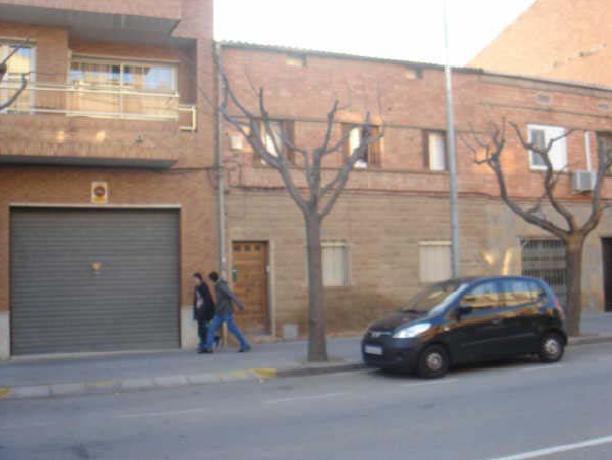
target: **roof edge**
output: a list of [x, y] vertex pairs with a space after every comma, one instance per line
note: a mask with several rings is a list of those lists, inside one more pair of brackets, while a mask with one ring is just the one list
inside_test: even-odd
[[[387, 58], [331, 51], [319, 50], [286, 46], [227, 40], [216, 41], [222, 48], [245, 49], [257, 50], [281, 53], [300, 54], [317, 56], [336, 59], [353, 60], [396, 64], [421, 69], [444, 71], [445, 66], [441, 64], [392, 58]], [[486, 71], [486, 70], [481, 68], [465, 66], [452, 66], [453, 72], [465, 74], [471, 74], [505, 78], [522, 81], [551, 84], [580, 89], [593, 90], [607, 92], [612, 92], [612, 87], [581, 82], [557, 79], [553, 79], [534, 76]]]

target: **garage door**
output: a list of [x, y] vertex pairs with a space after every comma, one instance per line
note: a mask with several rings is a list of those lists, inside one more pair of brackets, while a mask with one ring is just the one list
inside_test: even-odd
[[174, 348], [179, 346], [178, 304], [179, 300], [178, 248], [179, 234], [178, 213], [169, 211], [101, 210], [61, 210], [18, 209], [11, 211], [11, 313], [12, 355], [48, 353]]

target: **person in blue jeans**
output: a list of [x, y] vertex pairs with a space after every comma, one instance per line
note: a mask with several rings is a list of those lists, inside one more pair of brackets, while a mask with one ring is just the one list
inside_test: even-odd
[[245, 306], [241, 302], [230, 289], [226, 281], [221, 278], [217, 272], [211, 272], [208, 276], [211, 281], [215, 284], [216, 304], [215, 314], [209, 326], [206, 345], [204, 351], [206, 353], [213, 353], [212, 349], [215, 333], [220, 328], [223, 323], [227, 323], [229, 332], [235, 336], [240, 344], [239, 352], [246, 352], [251, 350], [251, 347], [242, 334], [235, 322], [233, 316], [233, 304], [235, 303], [240, 310], [244, 310]]

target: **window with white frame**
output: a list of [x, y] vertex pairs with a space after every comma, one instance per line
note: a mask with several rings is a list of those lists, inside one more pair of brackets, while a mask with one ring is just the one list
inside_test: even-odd
[[269, 133], [263, 120], [260, 125], [260, 131], [261, 129], [263, 143], [267, 151], [276, 158], [279, 154], [278, 149], [282, 149], [284, 145], [283, 139], [284, 131], [283, 121], [272, 121], [268, 121]]
[[349, 255], [347, 243], [343, 241], [324, 241], [322, 244], [322, 261], [323, 285], [327, 287], [346, 286], [350, 284], [349, 261]]
[[[7, 71], [0, 85], [0, 100], [5, 100], [11, 97], [20, 87], [23, 74], [30, 74], [28, 77], [29, 81], [34, 81], [35, 63], [35, 47], [30, 44], [18, 42], [0, 42], [0, 61], [3, 61], [7, 56], [12, 55], [7, 62]], [[18, 99], [8, 110], [29, 110], [33, 104], [33, 92], [26, 87]]]
[[451, 243], [447, 241], [428, 241], [419, 243], [419, 278], [421, 282], [428, 283], [440, 281], [448, 279], [452, 277], [451, 260]]
[[[528, 125], [528, 141], [534, 144], [538, 149], [545, 150], [551, 140], [556, 139], [549, 153], [549, 157], [551, 161], [554, 170], [558, 171], [564, 169], [567, 165], [567, 146], [566, 137], [562, 137], [567, 133], [565, 129], [561, 127], [541, 125]], [[536, 152], [530, 150], [529, 154], [530, 168], [536, 170], [546, 169], [546, 165], [542, 156]]]
[[[363, 159], [357, 161], [353, 166], [356, 168], [381, 167], [381, 139], [377, 139], [377, 140], [369, 144], [365, 153]], [[348, 150], [347, 154], [350, 155], [358, 148], [359, 148], [366, 135], [364, 126], [358, 125], [347, 125], [346, 129], [348, 129]], [[377, 125], [370, 128], [370, 136], [375, 137], [380, 135], [380, 129]]]
[[447, 170], [446, 138], [445, 132], [441, 131], [426, 131], [424, 143], [426, 148], [425, 157], [426, 167], [433, 171], [443, 171]]

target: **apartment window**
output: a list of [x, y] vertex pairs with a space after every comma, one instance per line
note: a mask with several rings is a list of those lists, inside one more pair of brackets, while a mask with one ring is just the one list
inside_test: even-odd
[[[293, 163], [294, 161], [294, 157], [293, 152], [289, 149], [284, 140], [285, 139], [292, 143], [294, 138], [294, 125], [293, 121], [287, 120], [270, 120], [268, 123], [270, 133], [266, 128], [265, 124], [262, 120], [260, 123], [260, 129], [262, 142], [267, 151], [273, 156], [278, 157], [279, 153], [278, 149], [283, 149], [289, 161]], [[265, 164], [265, 162], [262, 158], [260, 163]]]
[[[0, 61], [2, 61], [10, 54], [14, 52], [11, 57], [7, 62], [7, 72], [0, 83], [0, 100], [5, 100], [11, 97], [14, 93], [21, 85], [22, 75], [35, 72], [35, 47], [31, 45], [17, 42], [12, 42], [8, 43], [0, 43]], [[29, 110], [33, 105], [33, 92], [26, 88], [14, 104], [7, 110], [20, 111]], [[28, 80], [33, 81], [35, 76], [30, 75]]]
[[350, 284], [349, 259], [348, 247], [345, 241], [324, 241], [322, 244], [322, 259], [323, 285], [329, 287], [346, 286]]
[[425, 131], [424, 136], [424, 153], [425, 167], [433, 171], [443, 171], [447, 170], [446, 138], [445, 132], [441, 131]]
[[[599, 151], [604, 153], [607, 158], [612, 159], [612, 133], [597, 133], [597, 147]], [[608, 169], [607, 174], [612, 176], [612, 165]]]
[[[370, 167], [381, 167], [381, 139], [379, 139], [374, 142], [369, 144], [366, 151], [363, 159], [359, 160], [355, 163], [355, 168], [360, 168], [364, 169]], [[366, 136], [365, 127], [361, 125], [346, 125], [344, 129], [348, 132], [347, 155], [351, 155], [356, 149], [360, 147]], [[370, 137], [375, 137], [380, 135], [380, 127], [372, 126], [370, 133]]]
[[177, 117], [178, 109], [177, 84], [177, 69], [173, 64], [134, 62], [77, 57], [72, 60], [69, 75], [69, 82], [76, 90], [68, 94], [67, 102], [69, 111], [78, 114], [112, 117], [129, 117], [139, 119], [171, 119]]
[[448, 279], [452, 277], [451, 260], [451, 243], [446, 241], [431, 241], [419, 243], [419, 278], [421, 282], [428, 283], [440, 281]]
[[102, 88], [120, 88], [128, 90], [173, 93], [177, 91], [177, 83], [176, 66], [170, 64], [154, 63], [141, 63], [80, 58], [75, 58], [71, 63], [69, 82], [76, 86], [86, 86]]
[[[528, 125], [528, 138], [529, 142], [534, 144], [537, 148], [543, 150], [547, 148], [548, 144], [552, 139], [556, 139], [562, 136], [566, 133], [565, 129], [561, 127], [538, 125]], [[549, 153], [549, 156], [554, 170], [563, 170], [567, 164], [567, 145], [566, 138], [563, 137], [555, 141]], [[546, 165], [544, 160], [541, 155], [531, 150], [529, 153], [530, 168], [534, 170], [539, 170], [546, 169]]]
[[288, 54], [286, 57], [286, 65], [294, 67], [305, 68], [307, 64], [307, 60], [306, 55], [302, 54]]

